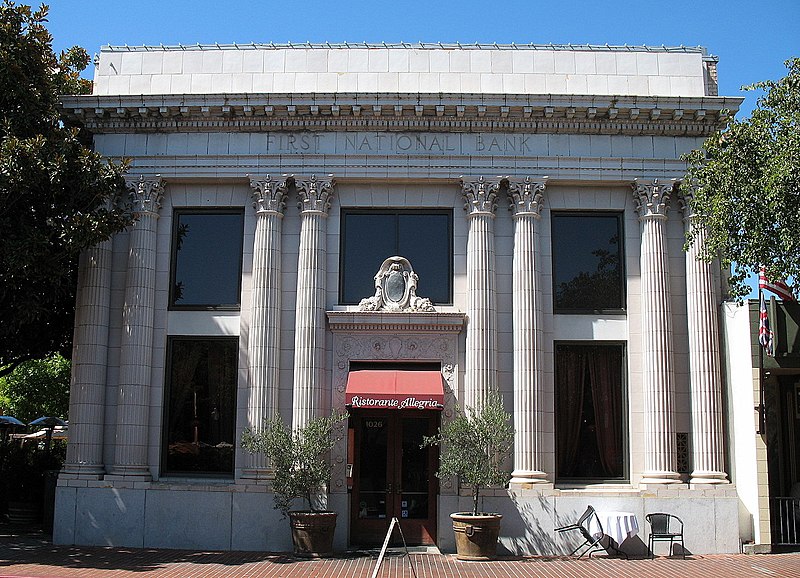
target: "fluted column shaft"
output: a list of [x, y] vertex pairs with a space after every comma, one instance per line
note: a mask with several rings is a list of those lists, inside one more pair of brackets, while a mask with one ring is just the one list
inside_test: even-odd
[[510, 483], [521, 484], [541, 483], [547, 481], [544, 469], [543, 458], [547, 451], [544, 445], [543, 387], [542, 348], [541, 293], [538, 266], [538, 237], [535, 224], [539, 220], [545, 180], [534, 181], [529, 178], [522, 182], [509, 182], [510, 207], [514, 212], [513, 293], [514, 426], [515, 430], [514, 451], [514, 469]]
[[466, 316], [468, 321], [466, 343], [464, 407], [480, 409], [492, 393], [497, 390], [496, 378], [497, 372], [497, 327], [494, 238], [494, 220], [499, 182], [488, 182], [481, 177], [475, 182], [462, 182], [469, 227], [467, 246], [467, 299]]
[[641, 483], [658, 484], [676, 483], [679, 479], [677, 468], [676, 434], [674, 424], [675, 393], [674, 380], [673, 338], [669, 283], [668, 252], [666, 244], [666, 224], [672, 184], [663, 185], [655, 181], [637, 181], [634, 186], [634, 197], [641, 224], [641, 304], [643, 351], [643, 376], [645, 445], [645, 466]]
[[689, 334], [690, 385], [692, 408], [692, 431], [693, 469], [690, 484], [711, 484], [728, 483], [724, 460], [721, 368], [718, 312], [715, 286], [711, 263], [698, 258], [706, 241], [706, 228], [697, 225], [690, 204], [692, 194], [683, 194], [681, 199], [686, 229], [691, 232], [694, 238], [686, 253], [687, 310]]
[[[267, 176], [266, 180], [251, 180], [256, 214], [256, 225], [253, 250], [251, 319], [248, 341], [248, 352], [250, 376], [248, 394], [247, 427], [260, 430], [264, 421], [277, 413], [280, 375], [281, 257], [281, 235], [283, 212], [285, 208], [286, 190], [285, 181], [274, 180]], [[269, 476], [267, 458], [261, 454], [248, 452], [243, 477], [263, 478]]]
[[313, 175], [309, 181], [295, 181], [296, 190], [300, 196], [301, 224], [296, 300], [294, 371], [293, 400], [293, 428], [301, 428], [311, 419], [326, 411], [323, 371], [325, 348], [325, 293], [327, 217], [334, 184], [332, 178], [321, 182]]
[[146, 479], [150, 477], [147, 455], [149, 422], [155, 287], [157, 220], [163, 194], [163, 182], [160, 178], [146, 181], [143, 176], [138, 182], [129, 184], [130, 196], [137, 219], [130, 230], [126, 285], [123, 311], [117, 407], [116, 440], [114, 463], [110, 473], [115, 476], [132, 476]]
[[111, 255], [113, 241], [109, 239], [82, 252], [79, 270], [72, 359], [72, 373], [70, 389], [70, 436], [63, 473], [99, 478], [105, 473], [103, 458], [103, 438], [109, 321], [110, 311]]

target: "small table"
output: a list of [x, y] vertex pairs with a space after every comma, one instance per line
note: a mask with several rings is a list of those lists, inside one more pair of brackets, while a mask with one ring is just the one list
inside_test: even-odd
[[[635, 536], [639, 530], [639, 526], [637, 518], [635, 514], [630, 512], [614, 511], [597, 511], [596, 513], [602, 527], [603, 533], [613, 539], [617, 545], [621, 545], [627, 538]], [[589, 531], [596, 535], [601, 531], [597, 526], [595, 519], [593, 517], [589, 526]]]

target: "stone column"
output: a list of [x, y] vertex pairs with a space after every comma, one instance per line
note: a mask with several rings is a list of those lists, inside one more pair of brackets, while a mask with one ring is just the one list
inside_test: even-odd
[[325, 349], [325, 297], [327, 217], [334, 186], [332, 174], [325, 180], [318, 180], [314, 175], [307, 181], [295, 180], [295, 186], [300, 199], [301, 225], [296, 298], [293, 403], [293, 428], [300, 428], [313, 418], [327, 411], [323, 373]]
[[539, 275], [538, 233], [535, 224], [539, 221], [546, 179], [533, 180], [529, 177], [521, 182], [509, 181], [510, 208], [514, 214], [513, 285], [514, 425], [515, 430], [514, 449], [514, 469], [510, 483], [521, 484], [546, 483], [547, 477], [544, 470], [543, 457], [547, 451], [544, 445], [544, 420], [542, 350], [541, 289]]
[[686, 231], [692, 233], [694, 241], [686, 252], [687, 316], [689, 335], [690, 384], [692, 407], [692, 429], [693, 469], [690, 484], [719, 484], [728, 482], [724, 462], [721, 366], [717, 293], [711, 263], [698, 258], [705, 243], [707, 233], [705, 227], [699, 226], [691, 207], [691, 191], [682, 192], [679, 199], [684, 216]]
[[675, 390], [674, 381], [673, 336], [669, 285], [668, 250], [666, 243], [666, 230], [667, 214], [673, 183], [662, 184], [655, 180], [650, 181], [637, 179], [633, 186], [635, 202], [641, 225], [641, 253], [640, 257], [643, 376], [645, 440], [645, 464], [641, 484], [666, 484], [680, 482], [677, 470], [676, 434], [674, 424]]
[[[248, 427], [260, 430], [265, 419], [271, 418], [279, 411], [278, 396], [280, 376], [281, 256], [281, 233], [286, 197], [286, 182], [271, 179], [268, 174], [265, 180], [250, 179], [256, 213], [256, 224], [253, 253], [251, 318], [248, 341], [248, 352], [250, 376], [248, 394]], [[267, 460], [262, 454], [247, 454], [243, 475], [247, 478], [264, 478], [269, 476]]]
[[72, 372], [70, 390], [70, 435], [65, 465], [61, 473], [96, 479], [100, 479], [105, 473], [103, 454], [105, 399], [110, 302], [112, 240], [108, 239], [93, 247], [87, 249], [81, 254], [78, 280], [72, 360]]
[[494, 220], [500, 180], [488, 182], [482, 176], [476, 181], [461, 181], [469, 225], [467, 244], [467, 303], [466, 310], [467, 322], [464, 403], [465, 408], [480, 409], [492, 393], [497, 391], [497, 326], [494, 237]]
[[126, 284], [123, 311], [118, 390], [116, 405], [117, 409], [115, 450], [114, 463], [109, 474], [148, 480], [150, 476], [148, 461], [148, 441], [154, 312], [157, 227], [158, 214], [163, 196], [164, 181], [158, 175], [149, 181], [142, 176], [138, 182], [129, 183], [130, 197], [137, 220], [130, 229]]

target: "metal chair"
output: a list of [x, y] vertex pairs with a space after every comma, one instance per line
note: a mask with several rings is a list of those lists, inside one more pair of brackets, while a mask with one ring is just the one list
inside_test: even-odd
[[648, 544], [650, 552], [651, 558], [655, 557], [653, 548], [655, 541], [669, 541], [670, 545], [670, 556], [673, 552], [673, 543], [679, 542], [683, 559], [686, 557], [686, 551], [684, 546], [683, 529], [683, 523], [681, 519], [674, 515], [666, 513], [650, 513], [645, 516], [646, 520], [650, 524], [651, 528]]
[[[555, 529], [556, 532], [560, 532], [578, 531], [584, 540], [570, 554], [571, 557], [583, 549], [579, 556], [579, 558], [588, 553], [590, 559], [593, 552], [606, 550], [601, 543], [604, 534], [600, 521], [593, 507], [589, 505], [586, 510], [575, 523], [560, 527]], [[589, 530], [589, 525], [593, 518], [597, 526], [596, 527], [599, 531], [594, 534]]]

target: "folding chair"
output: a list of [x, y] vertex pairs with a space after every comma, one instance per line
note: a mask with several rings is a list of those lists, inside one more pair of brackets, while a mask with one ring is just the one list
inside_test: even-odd
[[[593, 507], [589, 505], [586, 510], [575, 523], [554, 529], [558, 532], [578, 531], [584, 540], [570, 554], [571, 557], [583, 549], [579, 556], [579, 558], [588, 553], [590, 559], [593, 552], [606, 550], [601, 543], [604, 533], [599, 519]], [[593, 519], [598, 531], [594, 534], [590, 531], [589, 526]]]
[[685, 551], [683, 536], [683, 523], [681, 519], [676, 516], [666, 513], [650, 513], [645, 516], [646, 520], [650, 524], [651, 528], [648, 545], [652, 559], [654, 555], [653, 545], [657, 541], [670, 541], [670, 557], [673, 552], [673, 543], [679, 542], [681, 546], [681, 551], [683, 559], [685, 559]]

